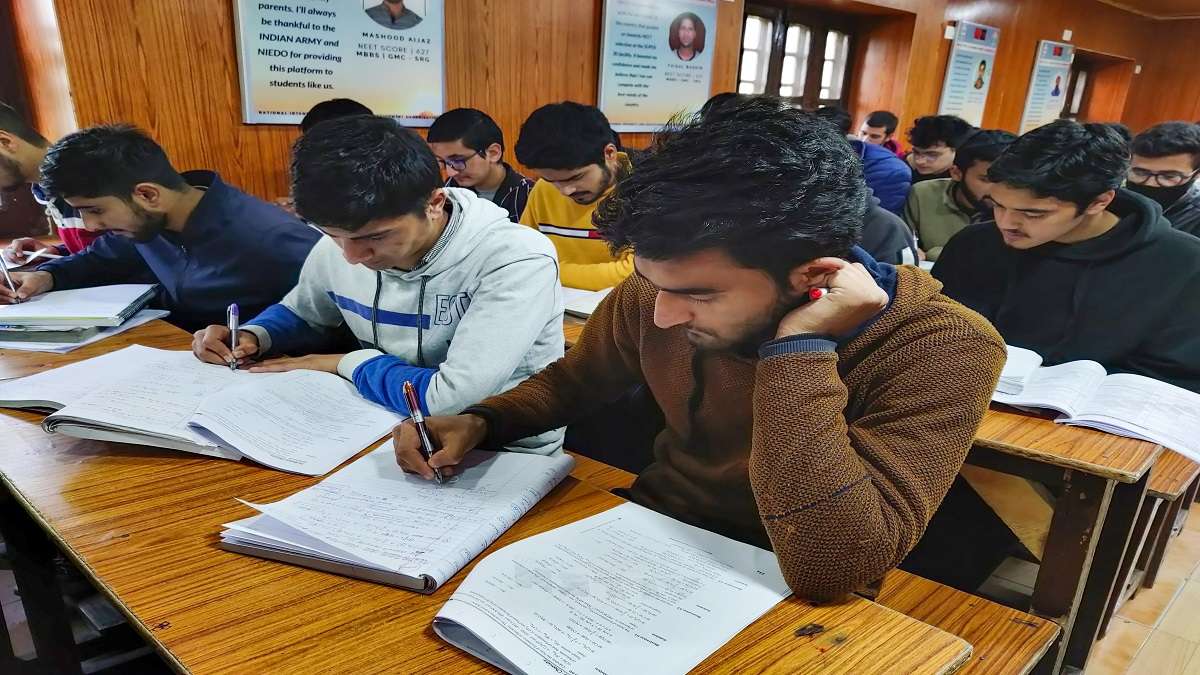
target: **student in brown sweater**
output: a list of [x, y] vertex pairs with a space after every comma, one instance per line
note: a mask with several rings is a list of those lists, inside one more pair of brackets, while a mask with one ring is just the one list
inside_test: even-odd
[[[642, 382], [647, 386], [664, 412], [665, 426], [655, 441], [655, 461], [639, 475], [627, 495], [639, 503], [687, 522], [775, 551], [789, 584], [799, 596], [813, 600], [833, 599], [877, 581], [913, 548], [960, 468], [1002, 367], [1005, 347], [994, 330], [979, 316], [939, 294], [940, 284], [919, 269], [877, 263], [855, 244], [867, 200], [858, 159], [834, 130], [805, 112], [781, 108], [778, 101], [756, 97], [662, 134], [651, 153], [597, 210], [597, 228], [614, 249], [632, 248], [638, 272], [609, 294], [567, 356], [505, 394], [490, 398], [458, 415], [427, 420], [437, 451], [427, 465], [420, 457], [415, 429], [407, 422], [394, 433], [397, 461], [407, 470], [432, 478], [431, 466], [450, 471], [472, 447], [500, 447], [505, 441], [567, 424]], [[829, 290], [819, 299], [809, 300], [813, 288]]]

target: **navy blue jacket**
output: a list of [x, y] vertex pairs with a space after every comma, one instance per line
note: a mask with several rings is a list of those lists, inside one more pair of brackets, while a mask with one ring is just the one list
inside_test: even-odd
[[55, 291], [119, 283], [157, 283], [162, 287], [155, 305], [171, 311], [170, 322], [190, 332], [212, 324], [224, 324], [227, 305], [239, 302], [241, 317], [252, 317], [279, 300], [297, 283], [301, 265], [322, 234], [280, 209], [222, 182], [216, 172], [193, 171], [182, 174], [189, 184], [207, 191], [188, 218], [182, 233], [164, 231], [144, 244], [112, 233], [98, 238], [87, 251], [39, 265], [38, 269], [53, 274]]
[[850, 143], [862, 161], [864, 178], [883, 208], [901, 216], [912, 182], [912, 172], [908, 164], [886, 148], [851, 139]]

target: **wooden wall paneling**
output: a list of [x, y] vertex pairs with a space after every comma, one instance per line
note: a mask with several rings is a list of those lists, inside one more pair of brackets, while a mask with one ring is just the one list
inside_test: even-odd
[[[947, 0], [912, 0], [911, 4], [915, 9], [915, 23], [912, 36], [913, 47], [909, 54], [907, 75], [903, 81], [903, 103], [897, 111], [900, 118], [900, 130], [907, 129], [916, 117], [936, 113], [949, 50], [949, 42], [943, 38]], [[901, 139], [905, 135], [900, 131]]]
[[[11, 0], [12, 24], [16, 37], [14, 46], [28, 85], [27, 91], [31, 122], [44, 136], [54, 139], [77, 129], [75, 112], [72, 102], [72, 92], [60, 28], [51, 0]], [[96, 31], [96, 24], [87, 27], [87, 31]]]
[[1134, 61], [1116, 60], [1094, 68], [1091, 73], [1085, 94], [1086, 99], [1080, 111], [1080, 119], [1089, 122], [1118, 122], [1122, 119], [1134, 75]]
[[900, 112], [903, 108], [906, 89], [905, 85], [909, 70], [909, 58], [917, 16], [910, 13], [865, 17], [859, 22], [855, 35], [849, 108], [852, 118], [852, 132], [856, 132], [867, 115], [874, 110], [884, 109]]
[[1196, 69], [1194, 60], [1180, 56], [1192, 53], [1200, 33], [1200, 20], [1155, 22], [1144, 36], [1144, 58], [1139, 60], [1143, 71], [1134, 77], [1122, 120], [1137, 132], [1161, 121], [1177, 120], [1200, 121], [1200, 72]]
[[0, 101], [10, 105], [22, 115], [29, 115], [28, 92], [24, 66], [20, 59], [20, 50], [16, 48], [18, 39], [11, 0], [0, 0], [0, 45], [11, 45], [9, 49], [0, 49]]

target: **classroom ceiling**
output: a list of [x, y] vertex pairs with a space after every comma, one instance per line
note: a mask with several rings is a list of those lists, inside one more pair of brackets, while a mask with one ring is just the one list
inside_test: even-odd
[[1200, 18], [1200, 0], [1100, 0], [1104, 2], [1140, 14], [1159, 19], [1171, 19]]

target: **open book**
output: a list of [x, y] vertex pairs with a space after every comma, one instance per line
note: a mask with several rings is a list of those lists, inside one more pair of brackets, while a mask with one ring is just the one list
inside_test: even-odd
[[1159, 444], [1200, 462], [1200, 394], [1147, 377], [1130, 374], [1108, 374], [1102, 364], [1085, 359], [1048, 367], [1029, 368], [1023, 380], [1007, 384], [1008, 394], [998, 387], [991, 400], [1016, 407], [1050, 409], [1063, 414], [1056, 422], [1090, 428]]
[[406, 473], [397, 465], [393, 449], [389, 445], [369, 453], [318, 484], [273, 504], [248, 504], [262, 515], [226, 524], [220, 539], [224, 549], [428, 593], [433, 592], [484, 550], [569, 474], [575, 461], [564, 453], [548, 456], [521, 453], [473, 451], [459, 467], [463, 471], [440, 485]]
[[674, 520], [630, 502], [596, 515], [504, 547], [480, 561], [436, 615], [432, 627], [444, 640], [510, 673], [558, 675], [565, 673], [686, 673], [791, 593], [780, 571], [775, 554]]
[[565, 313], [586, 319], [591, 315], [612, 290], [612, 288], [595, 291], [576, 289], [564, 286], [562, 289]]
[[323, 475], [389, 433], [402, 417], [361, 398], [351, 384], [331, 373], [301, 370], [278, 374], [257, 374], [199, 362], [190, 352], [160, 350], [136, 345], [111, 353], [16, 380], [0, 382], [0, 406], [56, 411], [43, 421], [44, 430], [77, 437], [154, 446], [237, 460], [245, 456], [273, 468], [308, 475]]
[[154, 296], [157, 286], [153, 284], [121, 284], [50, 292], [29, 299], [19, 304], [0, 306], [0, 325], [16, 326], [24, 325], [67, 327], [119, 326], [139, 311]]

